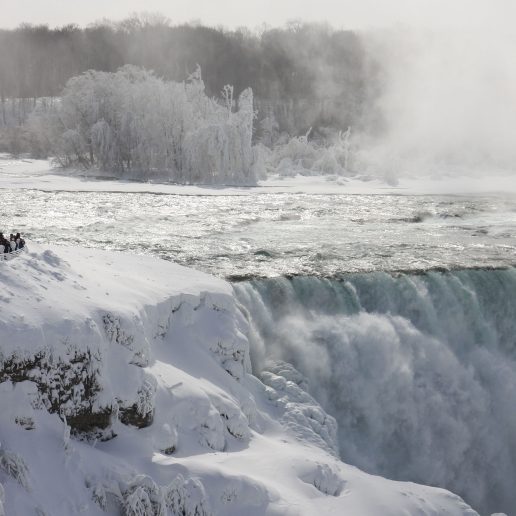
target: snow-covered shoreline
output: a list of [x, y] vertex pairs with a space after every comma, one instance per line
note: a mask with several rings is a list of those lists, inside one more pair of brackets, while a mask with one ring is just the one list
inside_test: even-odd
[[34, 189], [44, 191], [148, 193], [158, 194], [200, 196], [302, 193], [317, 195], [368, 195], [484, 195], [489, 194], [516, 195], [516, 180], [513, 175], [487, 171], [484, 176], [452, 175], [409, 177], [400, 178], [396, 185], [387, 184], [384, 180], [372, 177], [350, 178], [334, 176], [298, 176], [291, 177], [275, 176], [259, 181], [257, 186], [244, 187], [240, 186], [184, 185], [154, 182], [131, 181], [106, 177], [100, 177], [94, 173], [86, 173], [78, 171], [65, 171], [54, 168], [48, 160], [16, 159], [0, 153], [0, 189]]
[[0, 482], [3, 486], [2, 503], [5, 514], [78, 514], [151, 514], [242, 515], [398, 514], [475, 515], [465, 503], [445, 490], [392, 481], [368, 475], [336, 459], [335, 422], [302, 388], [297, 372], [287, 365], [276, 364], [260, 381], [250, 374], [248, 324], [227, 282], [157, 259], [110, 252], [60, 247], [51, 250], [32, 244], [28, 253], [0, 265], [0, 323], [2, 370], [0, 389]]

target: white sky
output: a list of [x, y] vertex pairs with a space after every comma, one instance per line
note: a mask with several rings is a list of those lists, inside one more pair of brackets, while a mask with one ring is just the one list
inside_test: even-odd
[[255, 28], [263, 24], [277, 26], [291, 20], [328, 22], [336, 28], [364, 28], [388, 26], [395, 24], [432, 27], [474, 27], [485, 26], [496, 27], [516, 21], [516, 0], [221, 0], [0, 0], [0, 28], [12, 28], [23, 22], [35, 24], [44, 23], [53, 26], [74, 23], [85, 25], [103, 18], [119, 20], [135, 12], [161, 12], [176, 23], [196, 20], [208, 25], [232, 27], [244, 26]]

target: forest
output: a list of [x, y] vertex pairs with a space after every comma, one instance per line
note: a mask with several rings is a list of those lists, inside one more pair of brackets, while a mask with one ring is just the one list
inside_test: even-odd
[[[211, 182], [221, 182], [237, 176], [245, 183], [263, 173], [263, 161], [294, 174], [299, 169], [322, 168], [330, 172], [342, 172], [349, 164], [348, 148], [350, 128], [358, 129], [365, 118], [365, 108], [376, 94], [374, 85], [375, 65], [368, 60], [360, 38], [355, 32], [332, 29], [329, 25], [292, 22], [281, 28], [227, 30], [194, 24], [175, 25], [162, 15], [135, 15], [117, 23], [105, 20], [83, 28], [73, 25], [58, 27], [23, 25], [13, 30], [0, 30], [0, 152], [28, 153], [38, 157], [54, 157], [61, 166], [96, 167], [120, 174], [136, 170], [139, 177], [166, 171], [169, 178], [188, 181], [197, 175]], [[190, 166], [208, 170], [206, 177], [187, 169], [186, 140], [162, 142], [165, 132], [155, 142], [147, 127], [144, 139], [153, 150], [142, 152], [142, 141], [135, 141], [135, 150], [123, 151], [122, 133], [117, 133], [122, 118], [127, 122], [130, 105], [121, 106], [136, 90], [127, 82], [120, 88], [120, 79], [128, 74], [139, 75], [140, 86], [147, 91], [147, 101], [140, 95], [139, 127], [151, 122], [148, 116], [144, 122], [145, 103], [164, 88], [183, 98], [165, 107], [153, 102], [156, 117], [161, 109], [170, 111], [170, 120], [188, 120], [195, 136], [201, 129], [205, 151], [220, 153], [196, 165], [190, 160]], [[69, 108], [79, 83], [83, 85], [98, 81], [91, 91], [101, 95], [83, 108], [97, 113], [103, 93], [101, 83], [124, 92], [124, 99], [114, 103], [123, 111], [111, 114], [116, 123], [110, 126], [102, 116], [89, 113], [88, 134], [76, 108], [74, 120]], [[187, 82], [197, 73], [205, 107], [210, 106], [211, 114], [192, 115]], [[226, 123], [224, 116], [238, 110], [237, 99], [242, 92], [251, 103], [246, 112], [250, 119], [237, 127], [246, 128], [236, 139], [235, 118]], [[97, 155], [94, 143], [101, 133], [106, 137], [107, 126], [118, 146]], [[243, 143], [236, 155], [231, 154], [237, 140]], [[203, 151], [199, 148], [197, 153], [187, 152], [197, 160]], [[173, 110], [172, 104], [186, 110], [179, 114]], [[237, 175], [234, 167], [245, 162], [244, 166]], [[210, 124], [219, 126], [217, 130], [205, 128]], [[144, 88], [142, 77], [150, 81]], [[227, 108], [229, 91], [232, 104]], [[166, 148], [165, 155], [155, 156]], [[260, 144], [261, 150], [250, 145]], [[267, 154], [273, 148], [279, 152]]]
[[218, 96], [226, 84], [232, 84], [238, 93], [249, 87], [253, 89], [257, 108], [262, 112], [273, 109], [282, 129], [292, 134], [304, 133], [312, 126], [324, 125], [345, 128], [357, 124], [369, 91], [365, 79], [368, 66], [359, 36], [353, 32], [333, 29], [327, 25], [292, 23], [282, 28], [268, 28], [252, 32], [246, 29], [232, 31], [198, 25], [173, 25], [171, 21], [159, 15], [136, 15], [117, 23], [105, 21], [83, 28], [73, 25], [57, 27], [23, 25], [13, 30], [0, 30], [0, 97], [2, 104], [1, 123], [6, 126], [9, 115], [8, 99], [34, 99], [59, 96], [68, 79], [89, 70], [113, 72], [124, 65], [131, 64], [151, 70], [160, 78], [179, 82], [185, 80], [200, 65], [208, 96]]

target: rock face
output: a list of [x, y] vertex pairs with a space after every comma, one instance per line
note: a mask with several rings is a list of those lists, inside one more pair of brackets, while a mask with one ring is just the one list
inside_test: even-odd
[[86, 434], [106, 429], [110, 424], [112, 412], [112, 407], [103, 407], [95, 408], [95, 400], [101, 390], [99, 382], [100, 356], [93, 356], [90, 349], [80, 350], [70, 350], [70, 355], [55, 359], [50, 351], [39, 351], [31, 357], [17, 357], [15, 353], [1, 360], [0, 365], [0, 382], [10, 382], [14, 384], [26, 381], [32, 382], [37, 386], [38, 398], [34, 405], [39, 408], [44, 408], [51, 413], [57, 413], [67, 418], [67, 422], [75, 432]]
[[[241, 379], [248, 364], [248, 351], [244, 337], [237, 338], [228, 331], [222, 335], [202, 335], [202, 331], [211, 333], [210, 326], [203, 329], [205, 317], [209, 319], [235, 309], [230, 293], [223, 283], [196, 273], [201, 288], [203, 279], [213, 292], [202, 291], [193, 279], [188, 286], [191, 292], [178, 292], [174, 281], [151, 281], [150, 276], [136, 279], [129, 274], [125, 280], [113, 281], [112, 268], [107, 265], [102, 278], [97, 258], [91, 272], [96, 281], [80, 272], [87, 261], [90, 265], [95, 256], [83, 256], [79, 266], [71, 267], [67, 260], [49, 249], [40, 253], [31, 253], [10, 264], [3, 264], [0, 276], [4, 289], [2, 317], [0, 324], [2, 343], [0, 350], [0, 382], [33, 382], [37, 387], [37, 395], [33, 405], [64, 417], [75, 435], [113, 435], [105, 431], [113, 426], [115, 420], [139, 428], [149, 426], [153, 420], [157, 380], [144, 369], [152, 362], [152, 346], [156, 341], [163, 342], [169, 333], [170, 325], [181, 323], [185, 332], [189, 326], [196, 326], [196, 336], [232, 376]], [[122, 260], [127, 268], [132, 268], [139, 259], [135, 257]], [[154, 292], [158, 305], [144, 303]], [[106, 274], [114, 285], [106, 287]], [[177, 273], [176, 269], [167, 270], [164, 275]], [[131, 382], [120, 382], [121, 377], [131, 378]], [[101, 255], [108, 260], [110, 255]]]
[[314, 514], [350, 511], [354, 514], [386, 514], [442, 514], [443, 507], [452, 515], [474, 514], [460, 499], [443, 491], [376, 479], [338, 461], [335, 423], [307, 393], [303, 377], [287, 363], [271, 364], [261, 382], [250, 373], [247, 320], [235, 301], [231, 286], [220, 280], [160, 260], [103, 252], [62, 248], [48, 251], [31, 245], [31, 251], [13, 261], [0, 264], [0, 487], [0, 514], [82, 514], [169, 515]]

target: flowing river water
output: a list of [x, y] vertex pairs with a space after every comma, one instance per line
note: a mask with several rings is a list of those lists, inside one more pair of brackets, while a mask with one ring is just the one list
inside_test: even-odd
[[516, 197], [494, 197], [351, 195], [270, 194], [231, 196], [189, 196], [134, 193], [74, 192], [52, 192], [0, 189], [0, 225], [5, 233], [16, 229], [35, 242], [54, 244], [77, 245], [151, 254], [230, 279], [297, 275], [334, 276], [348, 272], [391, 271], [423, 271], [432, 269], [489, 268], [516, 265]]

